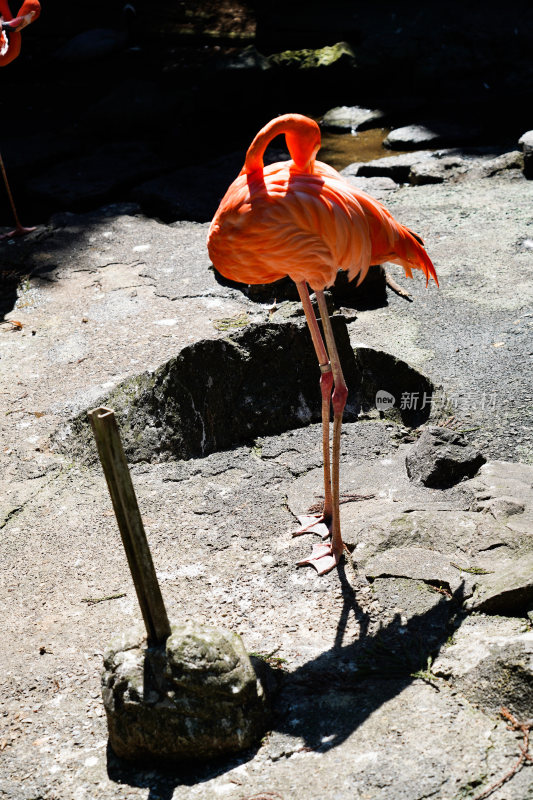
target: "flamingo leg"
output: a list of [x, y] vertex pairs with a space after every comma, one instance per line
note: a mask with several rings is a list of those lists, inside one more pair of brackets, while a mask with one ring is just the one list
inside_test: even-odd
[[0, 168], [13, 214], [16, 227], [11, 231], [5, 234], [0, 235], [0, 240], [24, 235], [35, 230], [35, 227], [28, 228], [21, 225], [16, 209], [11, 191], [7, 177], [7, 175], [1, 153], [0, 155]]
[[334, 413], [331, 486], [332, 495], [331, 544], [320, 544], [315, 546], [310, 557], [298, 564], [313, 566], [320, 575], [329, 571], [339, 563], [344, 547], [340, 525], [339, 494], [340, 472], [340, 443], [342, 424], [342, 419], [348, 393], [340, 362], [325, 298], [322, 291], [316, 291], [316, 295], [322, 320], [324, 333], [333, 375], [334, 389], [331, 401]]
[[331, 396], [333, 385], [333, 374], [326, 347], [323, 340], [311, 302], [306, 282], [296, 283], [321, 371], [320, 385], [322, 400], [321, 412], [322, 420], [322, 440], [324, 483], [324, 505], [322, 514], [305, 516], [298, 518], [303, 526], [291, 535], [296, 536], [309, 532], [317, 533], [328, 539], [330, 532], [329, 527], [332, 519], [333, 503], [331, 484], [330, 442], [329, 433]]

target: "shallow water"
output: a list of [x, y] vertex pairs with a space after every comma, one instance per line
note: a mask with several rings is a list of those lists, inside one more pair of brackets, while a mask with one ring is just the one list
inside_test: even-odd
[[341, 134], [322, 131], [322, 147], [318, 155], [319, 160], [326, 162], [339, 171], [354, 162], [361, 162], [397, 154], [399, 151], [385, 149], [382, 144], [391, 129], [378, 128], [353, 133]]

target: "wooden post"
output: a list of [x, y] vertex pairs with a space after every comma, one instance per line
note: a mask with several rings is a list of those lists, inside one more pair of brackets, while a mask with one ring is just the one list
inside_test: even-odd
[[162, 645], [171, 633], [170, 626], [151, 556], [150, 551], [115, 417], [113, 410], [105, 407], [99, 407], [89, 412], [89, 416], [120, 532], [148, 636], [149, 645]]

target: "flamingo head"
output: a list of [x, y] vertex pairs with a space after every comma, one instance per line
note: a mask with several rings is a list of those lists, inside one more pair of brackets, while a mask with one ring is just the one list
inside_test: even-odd
[[294, 127], [289, 128], [286, 132], [286, 137], [287, 145], [292, 159], [296, 167], [301, 170], [312, 174], [317, 153], [321, 145], [321, 136], [319, 127], [316, 122], [306, 117], [298, 115], [293, 115]]
[[7, 21], [2, 21], [1, 25], [3, 29], [7, 28], [11, 31], [17, 32], [28, 26], [32, 22], [36, 21], [40, 15], [41, 8], [39, 0], [25, 0], [17, 15], [14, 19]]

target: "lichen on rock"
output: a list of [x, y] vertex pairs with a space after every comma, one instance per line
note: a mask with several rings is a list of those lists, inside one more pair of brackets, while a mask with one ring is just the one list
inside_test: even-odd
[[217, 756], [236, 752], [250, 746], [263, 735], [270, 714], [267, 695], [239, 636], [233, 632], [210, 626], [185, 623], [172, 626], [172, 633], [163, 646], [149, 648], [141, 630], [136, 629], [110, 646], [104, 656], [104, 669], [102, 677], [102, 692], [107, 715], [110, 743], [116, 754], [127, 759], [178, 761], [186, 759], [206, 760]]

